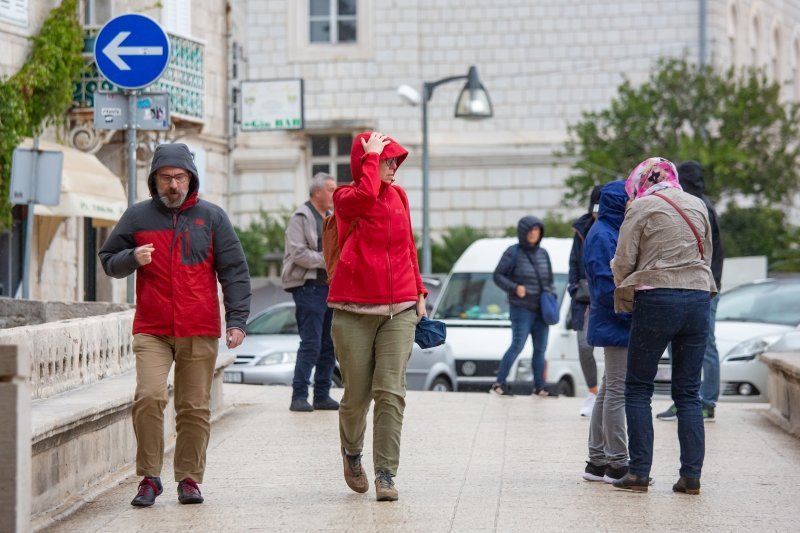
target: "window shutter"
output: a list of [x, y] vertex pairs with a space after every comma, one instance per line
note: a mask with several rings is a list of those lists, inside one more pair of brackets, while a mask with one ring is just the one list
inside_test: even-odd
[[0, 0], [0, 20], [5, 20], [20, 24], [27, 26], [28, 22], [28, 4], [27, 0]]

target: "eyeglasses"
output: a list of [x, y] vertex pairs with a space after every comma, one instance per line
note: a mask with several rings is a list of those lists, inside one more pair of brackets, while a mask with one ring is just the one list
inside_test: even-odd
[[187, 174], [177, 174], [175, 175], [158, 175], [157, 177], [159, 181], [163, 184], [169, 184], [173, 179], [179, 184], [186, 182], [189, 177]]
[[385, 159], [381, 160], [386, 164], [387, 167], [392, 168], [392, 167], [397, 168], [398, 164], [398, 162], [397, 158], [387, 158], [389, 159]]

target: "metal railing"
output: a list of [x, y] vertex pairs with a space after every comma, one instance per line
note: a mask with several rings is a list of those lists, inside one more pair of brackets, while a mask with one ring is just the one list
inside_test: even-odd
[[[170, 42], [170, 61], [162, 77], [155, 83], [145, 89], [145, 91], [168, 93], [170, 98], [170, 114], [178, 114], [184, 117], [202, 120], [204, 112], [203, 104], [204, 90], [204, 44], [199, 41], [167, 32]], [[83, 52], [85, 67], [79, 80], [75, 80], [73, 96], [73, 107], [92, 109], [94, 102], [94, 93], [99, 90], [104, 91], [117, 91], [122, 90], [103, 78], [99, 72], [95, 63], [93, 53], [94, 43], [99, 27], [86, 27], [84, 35], [84, 48]]]

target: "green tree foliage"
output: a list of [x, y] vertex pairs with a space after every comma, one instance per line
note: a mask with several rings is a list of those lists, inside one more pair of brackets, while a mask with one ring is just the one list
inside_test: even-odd
[[284, 249], [285, 231], [291, 213], [285, 210], [277, 215], [272, 215], [261, 209], [258, 219], [250, 223], [246, 229], [234, 228], [241, 242], [250, 271], [251, 276], [267, 276], [269, 272], [269, 264], [266, 260], [268, 254], [275, 257], [282, 256]]
[[629, 80], [622, 83], [609, 107], [600, 111], [584, 113], [580, 121], [568, 128], [571, 138], [560, 155], [574, 161], [574, 169], [566, 184], [569, 190], [564, 200], [571, 203], [583, 203], [593, 185], [625, 177], [635, 165], [647, 157], [659, 155], [676, 162], [693, 159], [699, 161], [705, 169], [706, 193], [716, 200], [744, 195], [752, 199], [757, 206], [782, 202], [800, 190], [799, 158], [800, 152], [800, 108], [796, 102], [782, 103], [779, 97], [780, 85], [769, 82], [763, 73], [755, 70], [718, 72], [711, 66], [696, 66], [683, 59], [664, 59], [659, 61], [646, 82], [636, 88]]
[[[450, 271], [454, 263], [467, 248], [471, 244], [478, 239], [487, 237], [490, 235], [484, 231], [467, 225], [449, 228], [447, 232], [442, 236], [441, 242], [433, 241], [431, 245], [431, 264], [433, 272], [440, 273], [446, 273]], [[421, 251], [417, 254], [421, 257]]]
[[81, 54], [83, 47], [83, 32], [77, 16], [77, 0], [64, 0], [59, 7], [54, 8], [44, 22], [39, 34], [31, 39], [32, 47], [26, 62], [18, 72], [6, 80], [0, 80], [0, 230], [10, 225], [11, 205], [8, 198], [10, 182], [11, 159], [13, 151], [23, 138], [38, 135], [46, 126], [63, 121], [72, 101], [73, 84], [84, 66]]
[[727, 257], [764, 255], [768, 257], [769, 271], [800, 272], [800, 250], [797, 245], [800, 241], [800, 231], [786, 223], [785, 214], [777, 209], [762, 207], [741, 208], [731, 204], [720, 217], [720, 225], [723, 230], [723, 241]]

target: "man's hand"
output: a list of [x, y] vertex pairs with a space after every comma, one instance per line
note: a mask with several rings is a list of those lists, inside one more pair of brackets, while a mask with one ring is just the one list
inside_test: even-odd
[[526, 292], [525, 287], [522, 285], [517, 285], [516, 288], [516, 293], [517, 297], [521, 298], [525, 298]]
[[152, 262], [152, 254], [155, 249], [152, 243], [149, 243], [135, 248], [134, 252], [134, 256], [137, 262], [141, 266], [147, 265]]
[[241, 329], [237, 328], [230, 328], [226, 330], [226, 345], [228, 349], [232, 349], [238, 347], [243, 341], [245, 337], [244, 333]]
[[370, 136], [369, 140], [365, 141], [362, 137], [361, 142], [362, 146], [366, 152], [371, 152], [381, 154], [385, 146], [387, 146], [391, 142], [386, 135], [374, 131]]

